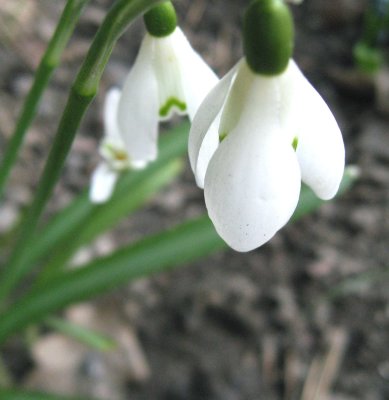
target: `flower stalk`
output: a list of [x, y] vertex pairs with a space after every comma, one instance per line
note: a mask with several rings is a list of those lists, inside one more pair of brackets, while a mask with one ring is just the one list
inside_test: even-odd
[[16, 160], [25, 135], [34, 118], [43, 93], [54, 71], [60, 62], [61, 56], [74, 30], [75, 26], [84, 7], [89, 0], [68, 0], [66, 4], [56, 29], [52, 37], [36, 71], [33, 84], [26, 98], [19, 118], [4, 155], [0, 168], [0, 198], [2, 194], [12, 168]]
[[59, 177], [68, 153], [70, 149], [81, 121], [87, 109], [97, 92], [100, 80], [106, 64], [117, 40], [132, 21], [138, 16], [144, 13], [152, 6], [160, 2], [160, 0], [119, 0], [113, 6], [108, 13], [97, 33], [73, 85], [51, 149], [35, 194], [34, 199], [23, 219], [17, 240], [3, 273], [0, 277], [0, 301], [3, 301], [18, 282], [30, 270], [30, 264], [25, 261], [25, 249], [29, 246], [41, 215]]

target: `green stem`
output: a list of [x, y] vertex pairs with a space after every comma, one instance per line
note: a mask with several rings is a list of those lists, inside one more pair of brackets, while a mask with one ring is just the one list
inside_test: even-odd
[[150, 7], [162, 0], [118, 0], [110, 10], [99, 29], [84, 61], [73, 85], [51, 149], [33, 201], [22, 222], [20, 231], [17, 241], [1, 277], [0, 288], [0, 302], [4, 300], [17, 283], [30, 269], [30, 264], [25, 262], [25, 249], [29, 246], [39, 219], [59, 177], [66, 158], [76, 134], [79, 125], [90, 103], [96, 95], [101, 77], [113, 48], [117, 40], [130, 23], [138, 16], [146, 11]]
[[15, 162], [26, 133], [33, 120], [43, 93], [54, 71], [60, 62], [61, 56], [66, 46], [78, 20], [83, 8], [89, 0], [68, 0], [61, 16], [60, 20], [36, 71], [33, 84], [26, 98], [14, 131], [5, 152], [0, 168], [0, 197], [1, 197], [12, 167]]

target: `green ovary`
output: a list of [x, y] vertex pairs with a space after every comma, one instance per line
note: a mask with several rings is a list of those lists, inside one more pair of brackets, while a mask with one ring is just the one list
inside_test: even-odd
[[159, 110], [159, 115], [162, 117], [167, 117], [169, 114], [172, 108], [176, 108], [182, 112], [185, 112], [187, 108], [186, 103], [181, 101], [178, 99], [174, 97], [170, 97], [165, 103]]

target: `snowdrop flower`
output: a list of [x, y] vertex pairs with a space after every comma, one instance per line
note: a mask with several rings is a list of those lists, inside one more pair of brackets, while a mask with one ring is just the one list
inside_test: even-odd
[[238, 251], [249, 251], [267, 242], [290, 219], [297, 205], [300, 191], [301, 179], [322, 199], [331, 199], [337, 192], [344, 170], [344, 147], [341, 133], [333, 115], [322, 98], [310, 84], [290, 57], [292, 49], [292, 21], [287, 6], [280, 0], [257, 0], [250, 4], [245, 16], [244, 27], [244, 40], [245, 56], [216, 86], [205, 99], [194, 118], [189, 138], [189, 157], [198, 185], [204, 188], [205, 200], [209, 215], [217, 231], [230, 247]]
[[156, 6], [146, 13], [144, 18], [147, 30], [138, 55], [124, 85], [118, 108], [118, 124], [129, 158], [134, 162], [149, 162], [155, 160], [157, 156], [158, 123], [170, 118], [174, 112], [182, 115], [187, 114], [192, 119], [198, 107], [206, 95], [219, 80], [214, 73], [190, 45], [180, 28], [176, 27], [176, 16], [173, 5], [168, 1]]
[[157, 156], [158, 123], [170, 118], [174, 112], [183, 115], [188, 114], [192, 120], [198, 107], [208, 92], [219, 81], [215, 74], [192, 48], [182, 32], [176, 25], [176, 14], [170, 0], [152, 8], [144, 17], [147, 32], [135, 62], [125, 82], [122, 92], [117, 89], [112, 90], [107, 94], [104, 113], [105, 136], [100, 147], [100, 152], [103, 159], [94, 172], [91, 181], [90, 200], [95, 203], [103, 203], [110, 198], [119, 174], [122, 170], [144, 168], [148, 163], [155, 160]]
[[119, 175], [122, 171], [134, 168], [143, 168], [146, 164], [146, 160], [131, 161], [128, 154], [117, 123], [117, 111], [121, 93], [119, 89], [113, 88], [106, 95], [104, 107], [104, 122], [105, 134], [100, 146], [99, 150], [103, 159], [92, 174], [89, 196], [92, 203], [104, 203], [110, 198]]

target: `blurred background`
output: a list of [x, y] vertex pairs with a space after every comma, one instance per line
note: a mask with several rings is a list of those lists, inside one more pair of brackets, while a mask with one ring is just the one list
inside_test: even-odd
[[[381, 400], [389, 398], [389, 249], [389, 73], [384, 63], [375, 74], [362, 72], [354, 64], [353, 48], [363, 35], [363, 18], [368, 2], [355, 0], [306, 0], [302, 5], [293, 7], [296, 25], [295, 59], [308, 78], [328, 103], [341, 126], [346, 146], [347, 162], [360, 168], [361, 177], [355, 186], [343, 197], [327, 203], [317, 212], [287, 226], [262, 248], [247, 254], [239, 254], [228, 250], [177, 270], [134, 282], [94, 301], [72, 307], [64, 312], [66, 318], [104, 333], [118, 342], [117, 350], [101, 353], [49, 330], [35, 331], [29, 341], [13, 338], [2, 353], [14, 381], [20, 387], [113, 400], [295, 400]], [[33, 73], [50, 38], [65, 2], [50, 0], [2, 0], [0, 4], [0, 155], [11, 135], [19, 110], [32, 82]], [[5, 200], [0, 209], [0, 233], [6, 232], [15, 222], [19, 213], [29, 202], [66, 100], [69, 87], [96, 31], [112, 1], [91, 0], [84, 12], [82, 18], [44, 97], [38, 116], [28, 135], [17, 167], [12, 174]], [[104, 74], [99, 94], [87, 114], [46, 214], [47, 219], [88, 185], [91, 173], [99, 160], [98, 144], [103, 132], [101, 111], [105, 93], [112, 85], [121, 85], [135, 57], [144, 33], [142, 21], [137, 21], [119, 41]], [[193, 46], [221, 77], [242, 57], [240, 31], [244, 2], [229, 0], [177, 0], [176, 5], [180, 24]], [[204, 213], [203, 193], [196, 185], [188, 165], [185, 173], [138, 213], [76, 255], [78, 262], [108, 253], [118, 246]]]

